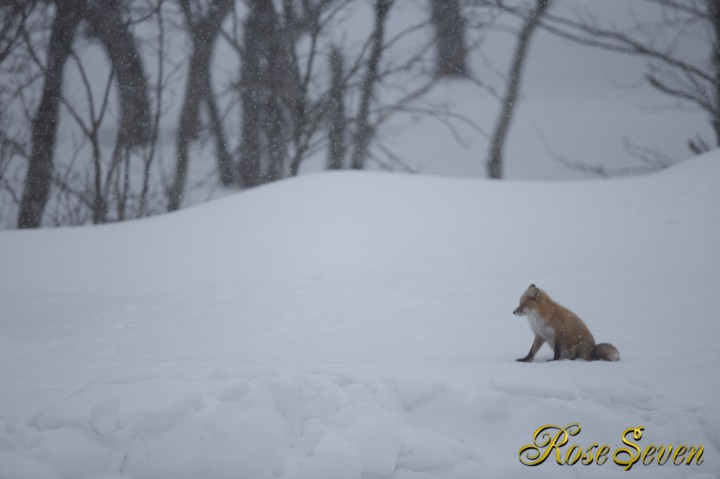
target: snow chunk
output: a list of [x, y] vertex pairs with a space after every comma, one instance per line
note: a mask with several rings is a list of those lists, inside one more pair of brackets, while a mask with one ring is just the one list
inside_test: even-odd
[[304, 433], [301, 439], [301, 444], [303, 448], [307, 454], [312, 454], [315, 450], [320, 442], [324, 437], [327, 433], [327, 429], [323, 427], [316, 425], [310, 425]]
[[431, 399], [443, 393], [446, 389], [446, 385], [442, 383], [411, 380], [395, 380], [393, 382], [398, 396], [405, 410], [409, 410], [420, 403]]
[[198, 476], [217, 478], [227, 477], [232, 478], [281, 476], [284, 472], [283, 451], [287, 444], [282, 429], [282, 423], [274, 412], [259, 409], [230, 407], [218, 410], [212, 416], [205, 418], [201, 431], [202, 444], [200, 448], [203, 473]]
[[122, 461], [122, 455], [105, 447], [102, 443], [98, 442], [96, 436], [89, 431], [72, 428], [63, 428], [44, 431], [37, 438], [37, 455], [55, 466], [60, 475], [67, 478], [81, 478], [90, 477], [108, 470], [118, 470]]
[[0, 452], [0, 478], [5, 479], [61, 479], [61, 475], [48, 465], [36, 459], [17, 453], [12, 453]]
[[185, 416], [201, 407], [203, 400], [201, 395], [195, 393], [174, 403], [156, 409], [143, 411], [138, 412], [132, 419], [131, 432], [132, 436], [144, 436], [162, 433], [175, 427]]
[[118, 418], [120, 406], [120, 402], [115, 398], [105, 398], [97, 403], [92, 409], [89, 422], [94, 431], [103, 436], [109, 436], [116, 430], [118, 423]]
[[647, 387], [639, 385], [628, 384], [620, 388], [616, 388], [609, 393], [614, 403], [626, 405], [645, 410], [651, 410], [655, 408], [652, 391]]
[[422, 434], [403, 442], [401, 453], [397, 462], [398, 467], [418, 471], [437, 471], [451, 468], [460, 460], [453, 452], [452, 444], [448, 441], [441, 438]]
[[571, 384], [564, 384], [560, 382], [549, 384], [545, 381], [540, 380], [536, 381], [528, 381], [528, 377], [523, 377], [521, 382], [495, 378], [491, 382], [491, 386], [495, 389], [499, 391], [514, 395], [520, 394], [525, 395], [536, 396], [542, 398], [554, 398], [568, 401], [576, 399], [577, 395]]
[[395, 471], [398, 456], [400, 452], [402, 439], [401, 427], [393, 417], [382, 415], [366, 416], [357, 418], [351, 427], [350, 438], [357, 448], [363, 465], [363, 471], [368, 474], [388, 475]]
[[362, 464], [355, 446], [345, 438], [334, 432], [328, 432], [322, 439], [315, 449], [313, 456], [314, 460], [302, 468], [300, 476], [303, 479], [360, 479], [362, 474]]
[[233, 402], [237, 401], [248, 392], [250, 386], [248, 380], [244, 378], [232, 378], [223, 381], [213, 393], [219, 401], [228, 402]]

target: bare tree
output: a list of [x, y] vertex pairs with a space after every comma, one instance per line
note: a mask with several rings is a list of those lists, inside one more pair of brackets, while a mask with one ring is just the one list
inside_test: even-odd
[[[55, 7], [44, 2], [33, 0], [10, 0], [0, 3], [0, 102], [2, 109], [0, 116], [0, 228], [16, 226], [18, 222], [18, 214], [22, 201], [32, 149], [33, 121], [37, 115], [44, 88], [44, 74], [46, 63], [36, 62], [27, 45], [30, 37], [50, 39], [55, 16]], [[48, 106], [50, 98], [46, 96], [43, 105]]]
[[118, 143], [121, 148], [142, 145], [151, 139], [151, 119], [148, 96], [147, 82], [143, 65], [133, 36], [129, 29], [129, 22], [123, 18], [123, 0], [96, 0], [87, 4], [86, 15], [92, 36], [98, 38], [106, 51], [116, 76], [121, 116], [118, 131]]
[[212, 120], [213, 129], [218, 138], [216, 145], [219, 150], [220, 165], [224, 170], [220, 178], [229, 174], [227, 165], [229, 154], [224, 145], [224, 136], [213, 94], [210, 78], [210, 64], [215, 43], [224, 19], [229, 12], [233, 4], [232, 0], [212, 0], [208, 6], [207, 11], [204, 15], [200, 12], [197, 4], [192, 6], [190, 0], [180, 0], [187, 29], [190, 34], [192, 49], [189, 62], [184, 100], [176, 136], [176, 158], [175, 179], [168, 191], [168, 210], [173, 211], [180, 207], [186, 182], [188, 166], [188, 148], [191, 140], [197, 137], [199, 125], [199, 109], [203, 100], [208, 104]]
[[329, 126], [328, 137], [329, 145], [328, 160], [327, 169], [342, 169], [345, 162], [346, 144], [346, 120], [344, 90], [345, 86], [344, 73], [344, 65], [342, 53], [338, 47], [332, 47], [329, 61], [330, 65], [331, 84], [329, 96], [329, 103], [328, 107], [329, 111], [328, 120]]
[[[375, 0], [369, 5], [375, 20], [361, 42], [337, 38], [335, 27], [345, 21], [351, 0], [247, 0], [224, 22], [239, 0], [4, 0], [0, 22], [0, 100], [8, 106], [0, 116], [0, 201], [10, 200], [14, 206], [1, 205], [25, 226], [115, 222], [180, 207], [190, 191], [218, 176], [222, 185], [247, 187], [299, 174], [304, 161], [326, 151], [329, 168], [368, 168], [414, 170], [387, 146], [384, 126], [398, 115], [435, 118], [458, 136], [452, 123], [468, 121], [445, 106], [422, 101], [439, 77], [438, 37], [446, 36], [458, 46], [464, 38], [440, 25], [439, 16], [461, 15], [460, 0], [441, 5], [423, 9], [427, 16], [395, 33], [387, 27], [394, 0]], [[212, 77], [218, 71], [210, 61], [219, 35], [237, 53], [240, 64], [237, 78], [221, 78], [214, 93]], [[201, 150], [214, 148], [217, 164], [204, 165], [204, 180], [188, 182], [189, 148]], [[182, 36], [190, 39], [191, 54], [179, 59], [164, 47]], [[178, 120], [167, 118], [173, 88], [179, 86], [183, 94]], [[106, 55], [105, 69], [93, 67], [86, 47], [99, 44]], [[240, 117], [238, 142], [224, 132], [238, 124], [231, 119]], [[145, 63], [157, 61], [151, 77], [145, 74]], [[58, 124], [63, 124], [62, 141], [55, 145]], [[63, 85], [63, 72], [73, 77], [73, 85]]]
[[61, 99], [64, 105], [90, 144], [91, 154], [91, 160], [93, 175], [92, 188], [89, 192], [84, 190], [72, 192], [73, 188], [62, 180], [60, 176], [55, 175], [55, 183], [64, 190], [71, 192], [92, 211], [92, 220], [94, 224], [100, 224], [105, 222], [107, 218], [109, 200], [107, 196], [115, 169], [109, 168], [107, 172], [107, 177], [103, 179], [103, 166], [100, 142], [100, 131], [107, 111], [110, 89], [115, 72], [110, 71], [104, 90], [100, 106], [96, 107], [90, 82], [86, 69], [74, 50], [71, 54], [80, 75], [87, 99], [87, 120], [83, 119], [82, 113], [76, 110], [72, 103], [62, 95]]
[[[658, 20], [651, 22], [636, 20], [624, 30], [602, 24], [596, 19], [587, 15], [546, 15], [541, 24], [545, 29], [562, 37], [583, 45], [637, 57], [646, 61], [646, 71], [644, 78], [653, 89], [682, 103], [693, 105], [706, 114], [715, 138], [710, 143], [699, 135], [687, 140], [690, 150], [696, 153], [708, 150], [711, 143], [720, 147], [720, 3], [716, 0], [643, 0], [644, 5], [656, 8], [660, 14]], [[704, 62], [693, 61], [687, 54], [689, 48], [697, 50], [699, 46], [707, 56]], [[685, 44], [684, 41], [692, 41], [692, 45]]]
[[[53, 184], [53, 158], [60, 103], [64, 103], [90, 141], [95, 172], [95, 192], [92, 206], [94, 223], [104, 222], [107, 214], [107, 203], [101, 180], [100, 155], [97, 135], [104, 108], [97, 118], [94, 111], [90, 112], [90, 124], [83, 124], [78, 113], [64, 97], [62, 92], [64, 67], [69, 56], [73, 54], [72, 44], [80, 22], [86, 19], [90, 36], [99, 39], [108, 55], [117, 82], [121, 114], [115, 148], [106, 178], [106, 187], [118, 167], [126, 149], [149, 142], [150, 118], [145, 75], [133, 38], [123, 17], [122, 4], [119, 0], [100, 0], [88, 3], [84, 0], [56, 0], [55, 5], [56, 14], [48, 44], [46, 61], [43, 63], [35, 52], [28, 34], [24, 34], [33, 59], [43, 71], [44, 83], [43, 93], [32, 127], [32, 149], [18, 219], [18, 228], [38, 227]], [[88, 92], [89, 81], [81, 69], [81, 76]], [[108, 96], [106, 88], [104, 105]]]
[[[246, 20], [242, 48], [236, 47], [242, 56], [242, 70], [239, 84], [242, 107], [240, 156], [238, 169], [240, 184], [246, 187], [298, 174], [303, 161], [322, 141], [318, 139], [320, 129], [332, 103], [329, 82], [320, 80], [320, 76], [317, 58], [320, 52], [320, 39], [332, 20], [349, 2], [345, 0], [323, 0], [296, 2], [284, 0], [280, 11], [276, 11], [271, 2], [254, 2], [250, 4], [251, 10]], [[347, 76], [338, 80], [347, 85]], [[335, 94], [344, 95], [342, 90]]]
[[56, 138], [58, 119], [58, 109], [62, 92], [63, 72], [66, 61], [71, 52], [74, 36], [84, 12], [84, 0], [57, 0], [55, 18], [53, 22], [44, 74], [44, 84], [41, 99], [32, 126], [32, 148], [18, 218], [18, 228], [37, 228], [40, 224], [42, 213], [48, 200], [53, 174], [53, 155]]
[[277, 19], [272, 3], [260, 0], [251, 0], [249, 4], [249, 13], [244, 25], [244, 42], [241, 48], [242, 56], [242, 62], [240, 82], [242, 109], [240, 155], [238, 166], [238, 178], [243, 186], [247, 187], [254, 186], [262, 182], [263, 171], [262, 158], [264, 113], [268, 92], [266, 87], [267, 71], [264, 64], [269, 56], [269, 37], [274, 35]]
[[459, 0], [430, 0], [432, 13], [432, 21], [435, 28], [436, 44], [436, 76], [463, 77], [467, 76], [467, 67], [466, 63], [467, 51], [465, 40], [465, 18], [462, 12]]
[[[240, 30], [236, 14], [233, 26], [222, 35], [237, 52], [241, 60], [240, 79], [234, 87], [239, 99], [241, 121], [236, 180], [241, 187], [250, 187], [282, 177], [297, 175], [304, 160], [321, 149], [327, 148], [328, 168], [365, 168], [369, 159], [380, 168], [413, 170], [385, 145], [377, 133], [383, 125], [397, 114], [434, 117], [452, 130], [452, 122], [468, 120], [437, 105], [414, 109], [437, 80], [432, 52], [437, 40], [431, 31], [433, 24], [429, 16], [386, 39], [387, 23], [393, 0], [379, 0], [372, 3], [375, 21], [366, 41], [359, 45], [339, 47], [329, 30], [335, 17], [342, 17], [343, 9], [353, 2], [346, 0], [314, 0], [271, 2], [253, 0], [248, 3], [249, 10]], [[405, 45], [401, 55], [394, 55], [384, 60], [385, 54], [413, 35], [417, 50], [409, 53]]]
[[394, 0], [375, 0], [375, 18], [374, 27], [371, 38], [371, 49], [362, 86], [359, 112], [357, 118], [357, 129], [354, 140], [354, 147], [351, 164], [352, 169], [362, 169], [367, 158], [368, 148], [374, 132], [370, 120], [370, 107], [378, 77], [379, 64], [384, 50], [384, 41], [387, 17]]
[[0, 3], [0, 8], [2, 8], [0, 20], [0, 65], [13, 52], [16, 47], [22, 40], [25, 27], [24, 23], [30, 10], [32, 10], [37, 2], [33, 1], [9, 0], [9, 1]]
[[233, 159], [228, 148], [228, 142], [223, 125], [220, 110], [212, 84], [212, 69], [209, 69], [204, 79], [206, 83], [205, 89], [206, 95], [206, 101], [209, 119], [210, 128], [215, 140], [215, 148], [217, 160], [217, 168], [220, 181], [222, 185], [227, 187], [233, 185], [235, 181], [235, 169]]
[[[331, 114], [341, 123], [335, 126], [336, 131], [327, 139], [327, 143], [338, 140], [343, 140], [347, 120], [342, 121], [341, 116], [345, 113], [344, 97], [348, 83], [343, 64], [343, 54], [337, 45], [329, 45], [330, 81], [324, 80], [327, 76], [322, 69], [323, 65], [318, 59], [324, 48], [321, 44], [322, 39], [329, 29], [335, 16], [350, 4], [350, 0], [317, 0], [316, 2], [304, 1], [300, 3], [301, 7], [297, 12], [292, 6], [292, 0], [284, 0], [285, 42], [289, 58], [289, 70], [292, 80], [285, 91], [284, 102], [290, 127], [289, 150], [289, 175], [294, 176], [299, 174], [301, 165], [311, 152], [324, 142], [320, 129]], [[307, 49], [302, 48], [300, 40], [310, 45]], [[318, 78], [323, 78], [323, 82], [318, 82]], [[312, 86], [321, 87], [314, 90]]]
[[506, 90], [501, 102], [501, 108], [490, 141], [490, 150], [487, 163], [488, 178], [499, 179], [503, 177], [502, 167], [503, 169], [504, 148], [507, 136], [517, 102], [521, 84], [523, 71], [526, 60], [531, 38], [550, 5], [550, 0], [536, 0], [535, 7], [524, 15], [523, 24], [519, 33], [508, 76], [506, 82]]

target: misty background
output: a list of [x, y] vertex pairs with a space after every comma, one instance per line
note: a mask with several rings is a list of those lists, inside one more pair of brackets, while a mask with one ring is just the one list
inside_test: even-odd
[[720, 7], [712, 0], [675, 1], [503, 0], [102, 0], [9, 1], [1, 2], [0, 65], [0, 227], [4, 229], [114, 222], [162, 213], [288, 177], [330, 169], [365, 169], [480, 178], [557, 180], [620, 175], [654, 171], [718, 146], [720, 125]]

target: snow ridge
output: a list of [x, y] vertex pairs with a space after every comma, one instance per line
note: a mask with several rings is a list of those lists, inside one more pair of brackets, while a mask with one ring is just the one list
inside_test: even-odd
[[[147, 220], [95, 228], [0, 232], [0, 478], [88, 478], [471, 479], [482, 477], [720, 477], [720, 384], [716, 379], [720, 330], [714, 299], [720, 289], [720, 152], [713, 152], [658, 174], [607, 181], [552, 183], [468, 181], [396, 175], [342, 173], [313, 175], [260, 188], [202, 206]], [[704, 463], [685, 466], [636, 465], [628, 473], [610, 460], [602, 466], [560, 466], [551, 461], [528, 469], [517, 456], [541, 425], [578, 423], [583, 431], [572, 441], [622, 447], [621, 433], [628, 428], [644, 426], [643, 444], [702, 444]], [[521, 293], [533, 281], [582, 318], [598, 340], [614, 343], [623, 354], [619, 362], [549, 361], [553, 352], [544, 345], [532, 363], [517, 363], [533, 339], [525, 320], [511, 315]]]

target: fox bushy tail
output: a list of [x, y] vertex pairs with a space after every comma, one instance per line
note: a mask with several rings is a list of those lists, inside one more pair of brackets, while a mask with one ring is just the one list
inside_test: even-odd
[[617, 361], [620, 359], [620, 355], [618, 349], [610, 343], [600, 343], [595, 346], [592, 353], [592, 359], [595, 360]]

